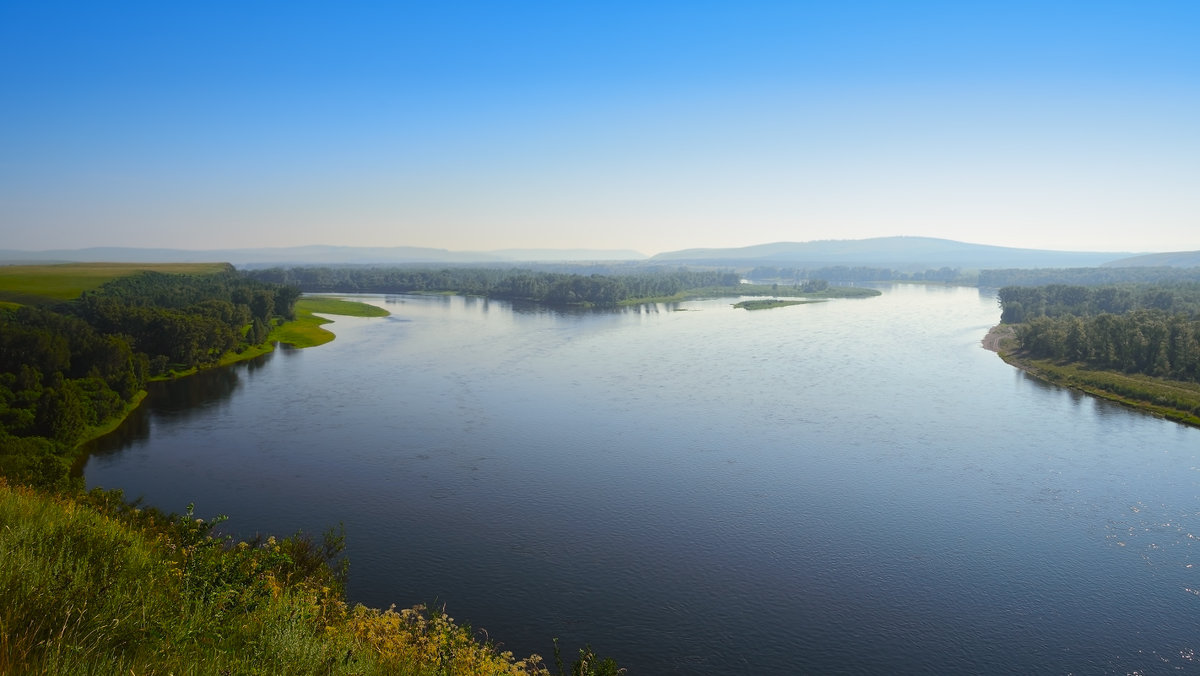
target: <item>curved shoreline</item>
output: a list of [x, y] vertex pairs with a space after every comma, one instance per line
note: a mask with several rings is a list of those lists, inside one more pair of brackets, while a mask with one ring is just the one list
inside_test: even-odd
[[1070, 364], [1057, 364], [1051, 360], [1031, 360], [1018, 354], [1014, 326], [1005, 324], [998, 324], [990, 329], [981, 342], [982, 348], [995, 352], [1008, 364], [1041, 381], [1075, 390], [1162, 418], [1190, 426], [1200, 427], [1200, 384], [1171, 381], [1144, 376], [1136, 376], [1113, 371], [1093, 370]]
[[1008, 347], [1016, 339], [1015, 335], [1015, 331], [1011, 325], [1003, 324], [997, 324], [991, 328], [981, 341], [982, 348], [1001, 354], [1001, 347]]

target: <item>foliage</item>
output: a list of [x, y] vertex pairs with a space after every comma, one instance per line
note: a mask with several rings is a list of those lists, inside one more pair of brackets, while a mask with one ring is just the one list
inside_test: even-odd
[[320, 327], [331, 321], [314, 314], [318, 313], [347, 316], [368, 317], [381, 317], [389, 314], [386, 310], [364, 303], [331, 298], [304, 297], [297, 301], [295, 308], [295, 319], [277, 326], [271, 330], [268, 339], [291, 345], [298, 348], [317, 346], [334, 340], [334, 334]]
[[732, 305], [736, 308], [748, 310], [761, 310], [814, 302], [818, 301], [790, 300], [769, 299], [764, 300], [756, 300], [742, 301]]
[[1046, 381], [1072, 388], [1185, 424], [1200, 426], [1200, 383], [1183, 382], [1139, 374], [1133, 374], [1099, 370], [1075, 363], [1063, 363], [1050, 359], [1033, 359], [1019, 353], [1001, 353], [1005, 360]]
[[[7, 484], [0, 478], [0, 635], [0, 673], [175, 674], [467, 674], [549, 674], [537, 655], [517, 660], [440, 611], [419, 607], [398, 612], [348, 606], [342, 593], [341, 536], [330, 532], [320, 544], [303, 536], [240, 543], [213, 535], [219, 519], [196, 519], [190, 507], [184, 515], [167, 515], [126, 502], [120, 492], [46, 493]], [[596, 658], [589, 647], [574, 666], [574, 674], [616, 674], [614, 662]]]
[[[107, 281], [64, 303], [0, 309], [0, 474], [38, 486], [64, 486], [70, 483], [67, 472], [75, 445], [108, 429], [138, 403], [147, 379], [222, 363], [232, 354], [251, 352], [268, 338], [268, 325], [281, 316], [292, 315], [298, 290], [244, 278], [227, 265], [201, 267], [216, 270], [203, 275], [171, 274], [146, 270], [126, 277], [111, 278], [136, 266], [68, 266], [64, 269]], [[55, 266], [32, 267], [43, 275], [25, 283], [25, 288], [49, 289], [84, 283]], [[11, 286], [18, 277], [5, 278]]]
[[1136, 310], [1156, 310], [1194, 315], [1200, 314], [1200, 281], [1094, 286], [1051, 284], [1037, 287], [1007, 286], [999, 289], [998, 298], [1002, 308], [1002, 322], [1019, 323], [1043, 316], [1052, 317], [1071, 315], [1083, 317], [1105, 313], [1121, 314]]
[[[437, 270], [413, 268], [372, 268], [303, 268], [260, 270], [247, 273], [256, 279], [298, 286], [306, 292], [436, 293], [449, 292], [560, 305], [606, 306], [675, 301], [698, 297], [738, 295], [776, 295], [789, 291], [776, 285], [745, 285], [737, 273], [726, 270], [694, 270], [683, 268], [610, 275], [588, 275], [520, 269], [448, 268]], [[877, 290], [830, 286], [824, 279], [811, 279], [791, 285], [793, 293], [822, 297], [861, 297], [879, 295]]]
[[1160, 267], [1097, 267], [1093, 268], [1051, 268], [982, 270], [979, 274], [978, 286], [992, 288], [1008, 286], [1042, 286], [1054, 284], [1094, 286], [1137, 283], [1200, 282], [1200, 268]]
[[306, 312], [358, 317], [384, 317], [390, 314], [387, 310], [365, 303], [329, 297], [319, 297], [309, 296], [301, 299], [298, 303], [298, 310], [302, 307]]
[[388, 268], [297, 268], [253, 271], [246, 273], [255, 279], [296, 286], [305, 292], [421, 293], [450, 292], [504, 299], [530, 301], [558, 305], [586, 305], [609, 306], [633, 299], [669, 297], [689, 289], [707, 286], [735, 287], [741, 280], [736, 273], [728, 271], [698, 271], [686, 269], [614, 276], [595, 274], [587, 275], [519, 269], [458, 268], [429, 269], [386, 267]]
[[[547, 674], [538, 657], [517, 661], [442, 614], [418, 609], [398, 613], [348, 607], [343, 594], [347, 571], [341, 533], [330, 531], [321, 542], [302, 536], [241, 542], [216, 536], [214, 528], [222, 519], [196, 519], [190, 505], [184, 515], [166, 515], [125, 502], [120, 492], [82, 492], [81, 479], [69, 477], [74, 444], [125, 414], [143, 395], [142, 387], [149, 375], [218, 363], [236, 351], [253, 352], [272, 326], [295, 313], [297, 289], [248, 279], [225, 269], [203, 277], [146, 273], [96, 286], [69, 303], [41, 307], [3, 306], [0, 317], [0, 673], [173, 674]], [[320, 300], [302, 311], [376, 313], [364, 306]], [[404, 616], [406, 633], [391, 625], [393, 616]]]
[[1016, 334], [1023, 352], [1031, 358], [1049, 358], [1065, 362], [1078, 362], [1104, 369], [1144, 374], [1185, 381], [1196, 381], [1200, 376], [1200, 282], [1155, 283], [1091, 287], [1057, 284], [1040, 287], [1003, 287], [999, 292], [1002, 322], [1018, 324]]
[[788, 287], [777, 284], [766, 285], [758, 284], [741, 284], [732, 291], [740, 295], [765, 295], [802, 296], [808, 298], [862, 298], [879, 296], [882, 292], [876, 289], [861, 287], [830, 286], [826, 280], [816, 279]]
[[138, 264], [133, 263], [70, 263], [51, 265], [24, 265], [0, 266], [0, 299], [30, 305], [44, 305], [76, 298], [85, 291], [94, 289], [109, 281], [147, 271], [193, 275], [213, 274], [233, 270], [230, 265], [223, 263]]
[[1146, 409], [1191, 424], [1200, 424], [1200, 309], [1200, 281], [1178, 281], [1174, 282], [1096, 286], [1053, 284], [1037, 287], [1010, 286], [999, 289], [1002, 322], [1013, 324], [1019, 348], [1005, 357], [1052, 381]]
[[923, 272], [907, 273], [888, 268], [880, 268], [865, 266], [828, 266], [816, 268], [781, 267], [761, 265], [751, 269], [745, 276], [760, 283], [770, 282], [793, 285], [802, 283], [807, 280], [818, 279], [836, 282], [922, 281], [953, 282], [975, 282], [956, 268], [943, 267], [939, 269], [929, 269]]

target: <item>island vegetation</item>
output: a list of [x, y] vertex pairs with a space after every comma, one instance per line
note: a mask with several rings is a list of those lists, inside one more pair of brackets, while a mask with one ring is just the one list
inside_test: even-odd
[[[0, 492], [0, 673], [175, 674], [203, 673], [372, 674], [550, 674], [539, 655], [520, 659], [435, 607], [379, 610], [348, 603], [344, 591], [347, 569], [340, 534], [330, 530], [320, 542], [303, 535], [235, 542], [213, 530], [224, 518], [198, 519], [189, 508], [179, 516], [126, 501], [121, 491], [84, 491], [81, 479], [68, 473], [81, 442], [111, 429], [141, 400], [147, 380], [176, 377], [266, 351], [276, 339], [311, 346], [331, 339], [318, 314], [386, 315], [382, 308], [330, 298], [301, 298], [296, 287], [253, 279], [226, 265], [182, 266], [77, 265], [0, 268]], [[572, 674], [610, 675], [620, 672], [614, 660], [598, 658], [588, 646], [572, 662]]]
[[1172, 282], [1089, 286], [1058, 284], [1031, 287], [1011, 286], [999, 290], [1002, 325], [1010, 328], [1010, 339], [994, 341], [1001, 357], [1039, 377], [1188, 424], [1200, 425], [1200, 281], [1176, 281]]
[[814, 297], [835, 298], [879, 296], [880, 291], [865, 288], [832, 286], [820, 279], [796, 280], [791, 284], [749, 284], [735, 271], [680, 268], [650, 272], [631, 272], [627, 274], [584, 274], [512, 268], [490, 268], [468, 267], [431, 269], [402, 267], [304, 267], [300, 268], [276, 268], [247, 272], [252, 278], [267, 282], [295, 286], [306, 293], [452, 293], [561, 306], [607, 307], [655, 302], [675, 302], [698, 298], [744, 295], [781, 295], [789, 293]]
[[777, 299], [774, 298], [770, 299], [760, 299], [743, 301], [733, 304], [734, 308], [749, 310], [757, 310], [777, 308], [800, 304], [819, 302], [815, 300]]

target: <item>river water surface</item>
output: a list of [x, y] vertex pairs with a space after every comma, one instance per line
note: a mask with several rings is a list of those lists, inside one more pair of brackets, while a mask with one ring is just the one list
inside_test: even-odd
[[979, 345], [1000, 314], [993, 295], [970, 288], [902, 285], [884, 288], [884, 295], [747, 312], [725, 299], [610, 311], [562, 312], [462, 297], [365, 296], [393, 313], [384, 319], [335, 318], [336, 341], [318, 348], [279, 351], [261, 360], [163, 385], [122, 429], [97, 444], [83, 469], [89, 485], [123, 489], [169, 511], [195, 502], [198, 515], [229, 514], [228, 530], [241, 535], [321, 531], [343, 521], [351, 564], [350, 598], [375, 606], [437, 603], [519, 654], [550, 654], [553, 636], [570, 650], [587, 642], [636, 674], [931, 673], [1200, 673], [1200, 556], [1200, 432], [1032, 380]]

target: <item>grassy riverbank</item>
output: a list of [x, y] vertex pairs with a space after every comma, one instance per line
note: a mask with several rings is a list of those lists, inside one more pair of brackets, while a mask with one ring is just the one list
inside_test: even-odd
[[997, 352], [1004, 361], [1044, 381], [1077, 390], [1161, 417], [1185, 424], [1200, 427], [1200, 383], [1177, 381], [1139, 374], [1132, 374], [1094, 369], [1075, 363], [1064, 363], [1046, 359], [1033, 359], [1022, 353], [1011, 326], [1002, 324], [993, 328], [984, 340], [984, 347]]
[[319, 544], [301, 537], [237, 543], [212, 537], [211, 524], [190, 514], [170, 516], [129, 506], [118, 493], [55, 495], [9, 485], [0, 477], [0, 643], [0, 674], [409, 674], [548, 674], [539, 656], [517, 659], [437, 609], [382, 610], [347, 605], [341, 591], [341, 578], [328, 559], [338, 550], [336, 537]]
[[383, 317], [391, 314], [386, 310], [369, 304], [326, 297], [305, 296], [297, 301], [295, 309], [295, 319], [274, 328], [269, 337], [270, 342], [282, 342], [297, 348], [317, 346], [332, 341], [335, 335], [321, 326], [332, 321], [316, 315], [316, 313], [345, 316], [364, 317]]
[[[57, 338], [91, 335], [88, 324], [46, 309], [19, 309], [47, 326], [10, 323], [0, 337], [47, 335], [46, 341], [5, 342], [7, 393], [21, 379], [27, 382], [0, 405], [0, 511], [0, 674], [395, 674], [416, 676], [452, 674], [549, 674], [539, 656], [519, 660], [438, 609], [381, 610], [349, 605], [344, 595], [345, 568], [339, 564], [341, 538], [332, 534], [319, 543], [304, 537], [235, 542], [213, 535], [213, 521], [194, 518], [190, 506], [184, 515], [167, 515], [127, 503], [120, 492], [82, 492], [82, 481], [65, 473], [76, 443], [110, 432], [140, 403], [146, 392], [109, 394], [125, 406], [109, 405], [100, 424], [89, 426], [79, 399], [93, 390], [72, 388], [63, 374], [71, 359], [91, 354]], [[54, 306], [119, 277], [155, 267], [161, 272], [234, 272], [228, 266], [80, 266], [24, 266], [0, 280], [6, 310], [26, 305]], [[333, 339], [316, 313], [382, 317], [388, 312], [366, 304], [311, 297], [295, 303], [296, 320], [276, 326], [271, 338], [304, 347]], [[34, 369], [57, 345], [61, 358], [50, 373], [70, 396], [61, 406], [32, 410], [6, 406], [24, 396], [38, 402], [57, 394], [52, 387], [36, 398], [27, 393], [43, 379]], [[73, 403], [70, 434], [33, 436], [26, 431], [43, 411], [64, 411]], [[618, 673], [611, 660], [596, 660], [590, 650], [582, 651], [573, 673], [599, 676]], [[256, 357], [275, 346], [269, 341], [222, 356], [218, 365]], [[260, 315], [242, 329], [260, 340], [266, 332]], [[128, 339], [120, 335], [92, 342], [103, 347]], [[211, 299], [209, 308], [234, 310], [233, 303]], [[133, 351], [125, 342], [125, 353], [114, 353], [131, 363]], [[181, 325], [195, 317], [176, 311]], [[217, 335], [215, 331], [199, 330], [192, 337]], [[273, 299], [255, 288], [259, 301]], [[167, 372], [175, 378], [194, 371]]]

